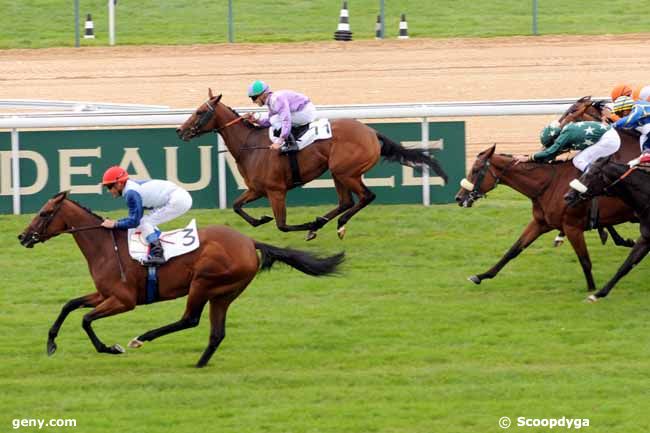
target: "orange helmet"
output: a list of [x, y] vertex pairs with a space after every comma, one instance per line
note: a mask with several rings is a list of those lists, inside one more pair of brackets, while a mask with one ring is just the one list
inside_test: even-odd
[[632, 87], [626, 84], [618, 84], [612, 89], [611, 94], [611, 100], [614, 101], [621, 96], [632, 96], [633, 91]]
[[119, 182], [126, 181], [129, 177], [128, 173], [121, 167], [117, 166], [113, 166], [106, 170], [103, 176], [102, 183], [103, 185], [107, 185]]

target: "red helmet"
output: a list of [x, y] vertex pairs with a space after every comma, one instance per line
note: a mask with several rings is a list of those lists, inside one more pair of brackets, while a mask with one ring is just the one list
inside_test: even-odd
[[128, 173], [122, 168], [118, 166], [113, 166], [108, 169], [105, 172], [102, 179], [102, 184], [107, 185], [119, 182], [126, 181], [129, 177]]

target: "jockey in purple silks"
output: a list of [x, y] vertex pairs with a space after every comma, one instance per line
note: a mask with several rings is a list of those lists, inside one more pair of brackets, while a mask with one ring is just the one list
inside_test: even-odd
[[279, 130], [279, 136], [272, 142], [271, 149], [281, 149], [281, 153], [293, 152], [298, 150], [296, 139], [291, 132], [291, 127], [307, 125], [316, 119], [316, 108], [305, 95], [289, 90], [281, 90], [273, 92], [268, 85], [260, 80], [256, 80], [248, 87], [248, 96], [259, 106], [268, 106], [268, 113], [263, 113], [257, 120], [252, 113], [247, 113], [243, 117], [250, 121], [254, 121], [258, 125], [264, 127], [271, 127], [275, 130]]

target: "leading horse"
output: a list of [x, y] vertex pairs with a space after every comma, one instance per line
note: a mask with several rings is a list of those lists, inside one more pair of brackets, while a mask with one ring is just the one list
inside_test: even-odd
[[590, 169], [580, 177], [580, 185], [584, 188], [580, 191], [572, 189], [564, 196], [568, 206], [575, 206], [584, 201], [590, 200], [594, 197], [604, 195], [612, 195], [620, 197], [627, 205], [634, 209], [640, 220], [640, 236], [624, 262], [613, 277], [604, 285], [602, 289], [588, 297], [589, 302], [595, 302], [599, 299], [606, 297], [618, 281], [623, 277], [647, 255], [650, 249], [650, 167], [640, 168], [630, 168], [627, 164], [623, 164], [612, 161], [608, 158], [602, 158], [591, 165]]
[[[474, 202], [483, 197], [500, 183], [507, 185], [528, 197], [532, 202], [532, 219], [519, 238], [499, 261], [485, 273], [471, 276], [469, 280], [479, 285], [482, 280], [494, 278], [503, 267], [543, 234], [555, 229], [565, 233], [578, 257], [590, 291], [596, 290], [591, 270], [592, 266], [583, 233], [588, 227], [590, 208], [588, 202], [570, 209], [562, 199], [568, 190], [570, 181], [579, 176], [579, 172], [570, 161], [565, 162], [543, 163], [518, 163], [511, 155], [495, 154], [495, 145], [478, 154], [467, 179], [461, 180], [461, 187], [456, 196], [457, 203], [463, 207], [471, 207]], [[605, 197], [598, 202], [600, 226], [607, 226], [636, 221], [635, 212], [618, 198]], [[616, 157], [628, 160], [638, 155], [638, 144], [634, 137], [624, 138]]]
[[[339, 215], [337, 232], [340, 238], [344, 236], [346, 223], [358, 212], [374, 200], [376, 195], [363, 183], [362, 176], [378, 163], [380, 157], [412, 167], [426, 166], [447, 182], [447, 176], [436, 160], [420, 149], [408, 149], [398, 144], [359, 121], [350, 119], [339, 119], [331, 122], [332, 139], [319, 140], [297, 153], [301, 179], [306, 183], [318, 177], [329, 169], [331, 173], [339, 200], [336, 208], [310, 222], [297, 225], [288, 225], [286, 221], [286, 193], [294, 187], [288, 158], [268, 149], [270, 142], [267, 128], [258, 128], [244, 120], [233, 110], [221, 102], [221, 95], [214, 96], [210, 88], [208, 98], [177, 130], [178, 135], [184, 142], [208, 132], [221, 133], [228, 150], [234, 158], [248, 189], [233, 202], [233, 210], [255, 228], [274, 219], [269, 216], [254, 218], [243, 210], [244, 205], [262, 197], [268, 197], [279, 231], [308, 231], [307, 240], [315, 239], [317, 230]], [[354, 202], [352, 194], [357, 195], [358, 203]]]
[[[130, 341], [129, 347], [138, 348], [146, 342], [170, 333], [197, 326], [206, 303], [210, 304], [210, 333], [209, 342], [196, 367], [205, 366], [225, 336], [226, 314], [230, 305], [250, 283], [260, 270], [269, 269], [278, 260], [309, 275], [319, 276], [333, 273], [344, 259], [343, 252], [323, 259], [303, 251], [280, 248], [259, 242], [224, 226], [209, 226], [199, 230], [200, 247], [187, 254], [173, 258], [159, 268], [159, 300], [169, 300], [188, 295], [185, 312], [179, 321], [148, 331]], [[61, 326], [69, 313], [81, 307], [93, 307], [92, 311], [83, 316], [82, 325], [94, 347], [99, 353], [118, 354], [125, 352], [121, 345], [106, 346], [97, 336], [91, 326], [93, 321], [128, 311], [147, 302], [147, 269], [129, 257], [126, 230], [111, 231], [101, 227], [102, 218], [67, 197], [67, 193], [63, 191], [47, 201], [25, 230], [18, 237], [21, 244], [28, 248], [63, 233], [71, 233], [87, 261], [96, 291], [71, 300], [65, 304], [49, 332], [46, 350], [50, 356], [57, 350], [55, 340]], [[261, 258], [257, 256], [256, 250], [261, 252]]]

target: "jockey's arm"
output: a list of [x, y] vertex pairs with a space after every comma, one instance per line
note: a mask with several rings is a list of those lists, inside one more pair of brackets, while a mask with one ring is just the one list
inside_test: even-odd
[[143, 215], [143, 207], [141, 195], [132, 189], [126, 192], [125, 198], [129, 212], [127, 217], [116, 221], [115, 228], [122, 229], [134, 228], [139, 225]]
[[566, 135], [560, 134], [556, 139], [552, 145], [545, 149], [532, 155], [531, 159], [536, 162], [547, 162], [552, 160], [561, 153], [566, 141]]
[[275, 102], [274, 108], [281, 122], [281, 132], [279, 138], [285, 141], [291, 131], [291, 114], [289, 102], [286, 98], [282, 97], [278, 97]]

